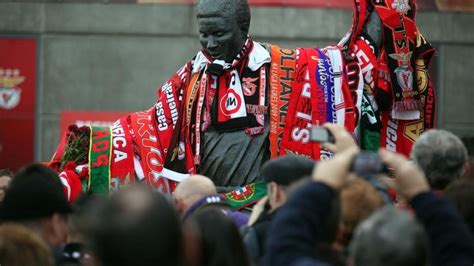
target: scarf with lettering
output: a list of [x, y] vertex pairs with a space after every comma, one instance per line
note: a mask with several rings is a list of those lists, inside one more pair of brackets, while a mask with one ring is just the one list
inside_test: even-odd
[[272, 60], [270, 71], [270, 146], [272, 158], [288, 154], [299, 154], [315, 159], [323, 159], [331, 157], [329, 151], [321, 150], [319, 144], [310, 141], [310, 134], [312, 125], [321, 125], [326, 122], [337, 123], [344, 126], [351, 132], [355, 131], [359, 115], [358, 107], [361, 101], [363, 81], [357, 62], [346, 57], [341, 49], [335, 46], [322, 49], [307, 49], [303, 48], [292, 50], [282, 49], [272, 44], [271, 51]]
[[[164, 149], [164, 171], [175, 175], [195, 173], [201, 161], [201, 147], [203, 134], [211, 127], [217, 131], [245, 130], [249, 136], [262, 133], [264, 129], [264, 116], [268, 110], [265, 105], [267, 82], [265, 63], [270, 62], [270, 56], [264, 47], [248, 38], [243, 48], [232, 64], [213, 59], [203, 51], [199, 52], [193, 60], [189, 62], [172, 77], [158, 92], [159, 96], [155, 109], [155, 114], [162, 145]], [[170, 119], [174, 113], [176, 113], [176, 119]]]
[[[364, 131], [374, 136], [380, 131], [380, 146], [408, 155], [414, 142], [424, 130], [435, 127], [436, 115], [434, 89], [428, 73], [428, 65], [435, 51], [416, 26], [414, 18], [416, 6], [412, 0], [389, 0], [383, 1], [355, 0], [355, 6], [360, 7], [354, 9], [354, 24], [346, 38], [342, 40], [340, 44], [348, 48], [357, 58], [360, 64], [364, 78], [366, 95], [365, 110], [371, 110], [381, 114], [374, 117], [369, 113], [363, 115], [366, 127]], [[373, 9], [378, 13], [383, 23], [383, 32], [384, 44], [378, 49], [370, 38], [363, 33], [362, 29], [367, 17], [367, 11]], [[376, 147], [371, 138], [371, 147]], [[369, 121], [369, 117], [377, 119]]]

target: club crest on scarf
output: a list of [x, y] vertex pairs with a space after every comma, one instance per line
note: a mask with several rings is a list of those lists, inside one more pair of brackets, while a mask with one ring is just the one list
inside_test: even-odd
[[244, 95], [246, 96], [250, 96], [254, 95], [257, 89], [257, 85], [255, 83], [258, 79], [259, 78], [255, 78], [247, 77], [248, 78], [243, 78], [243, 82], [242, 86]]
[[408, 0], [396, 0], [392, 3], [391, 7], [397, 11], [398, 12], [402, 14], [406, 14], [411, 8], [409, 4]]
[[[389, 56], [394, 59], [402, 63], [402, 65], [396, 68], [394, 71], [397, 77], [398, 84], [402, 89], [404, 97], [411, 97], [416, 94], [413, 90], [413, 70], [410, 64], [410, 60], [413, 52], [408, 52], [410, 53], [390, 54]], [[399, 97], [399, 95], [396, 96]]]

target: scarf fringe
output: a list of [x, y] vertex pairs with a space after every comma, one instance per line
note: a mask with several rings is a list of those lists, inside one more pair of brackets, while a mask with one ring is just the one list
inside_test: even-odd
[[421, 100], [417, 100], [413, 99], [409, 100], [405, 99], [404, 101], [398, 102], [394, 102], [393, 105], [393, 110], [398, 111], [417, 111], [422, 110], [423, 106]]

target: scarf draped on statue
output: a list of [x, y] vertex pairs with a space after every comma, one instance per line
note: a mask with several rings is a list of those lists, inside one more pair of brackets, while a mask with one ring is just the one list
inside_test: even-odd
[[[363, 149], [375, 150], [380, 146], [390, 150], [409, 155], [413, 144], [425, 130], [435, 127], [435, 98], [434, 89], [428, 71], [428, 65], [436, 51], [425, 38], [417, 27], [415, 21], [416, 6], [412, 0], [355, 0], [353, 25], [347, 36], [342, 40], [340, 45], [348, 49], [359, 61], [365, 81], [360, 138]], [[378, 48], [369, 36], [362, 31], [369, 10], [374, 10], [379, 16], [382, 22], [383, 44]]]
[[[202, 50], [178, 71], [158, 90], [157, 101], [153, 107], [145, 111], [133, 113], [117, 121], [112, 128], [87, 128], [89, 139], [88, 159], [68, 169], [69, 176], [85, 167], [89, 172], [81, 176], [82, 191], [87, 192], [105, 194], [138, 181], [144, 182], [154, 190], [170, 194], [178, 184], [190, 174], [197, 173], [201, 162], [201, 142], [206, 131], [213, 130], [220, 132], [244, 130], [249, 138], [262, 133], [269, 127], [270, 154], [273, 158], [287, 154], [300, 154], [314, 159], [329, 158], [331, 154], [309, 139], [312, 126], [328, 122], [341, 124], [353, 133], [356, 129], [362, 96], [363, 82], [362, 74], [356, 61], [344, 54], [338, 46], [323, 49], [305, 48], [288, 50], [275, 46], [264, 46], [247, 38], [241, 52], [232, 63], [214, 60]], [[65, 143], [70, 143], [65, 136], [52, 162], [62, 161]], [[254, 201], [255, 197], [246, 197], [247, 201], [233, 200], [232, 204], [246, 205]], [[255, 191], [257, 196], [263, 191]], [[265, 187], [258, 185], [254, 188]]]

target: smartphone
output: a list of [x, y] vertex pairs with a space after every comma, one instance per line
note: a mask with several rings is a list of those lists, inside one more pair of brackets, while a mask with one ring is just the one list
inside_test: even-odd
[[361, 177], [365, 177], [372, 176], [378, 174], [389, 174], [389, 170], [386, 165], [382, 162], [377, 153], [364, 151], [362, 151], [356, 155], [352, 163], [351, 167], [351, 171]]
[[326, 128], [319, 126], [314, 126], [311, 128], [310, 139], [311, 141], [316, 142], [322, 143], [327, 142], [334, 143], [335, 141], [333, 136], [330, 131]]

